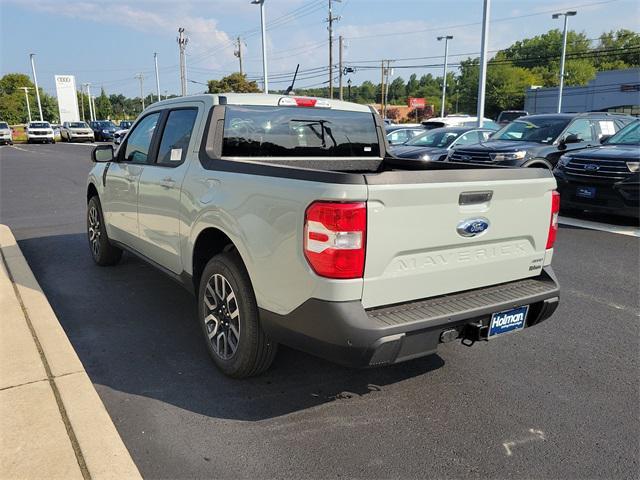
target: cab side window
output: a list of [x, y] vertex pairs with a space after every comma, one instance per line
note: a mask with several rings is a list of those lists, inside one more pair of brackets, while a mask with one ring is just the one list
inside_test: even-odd
[[592, 124], [591, 120], [587, 119], [577, 119], [570, 125], [565, 134], [565, 137], [569, 135], [576, 135], [582, 141], [590, 141], [594, 140], [593, 135]]
[[160, 113], [152, 113], [142, 119], [128, 137], [123, 160], [134, 163], [148, 163], [148, 159], [150, 147], [157, 124], [160, 117]]
[[194, 108], [169, 111], [163, 132], [158, 153], [157, 164], [165, 166], [177, 166], [185, 160], [190, 140], [197, 115], [198, 110]]

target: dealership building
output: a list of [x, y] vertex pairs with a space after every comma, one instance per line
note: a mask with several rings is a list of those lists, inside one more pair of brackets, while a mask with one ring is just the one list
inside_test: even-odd
[[[627, 69], [597, 72], [595, 79], [584, 86], [567, 87], [563, 88], [562, 112], [607, 111], [625, 113], [640, 116], [640, 68]], [[557, 112], [558, 88], [541, 88], [535, 86], [527, 89], [524, 109], [531, 114], [540, 113], [553, 113]]]

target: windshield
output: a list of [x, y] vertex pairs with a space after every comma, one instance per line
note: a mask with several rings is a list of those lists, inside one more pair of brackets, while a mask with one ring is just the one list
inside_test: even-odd
[[106, 129], [107, 128], [116, 128], [114, 124], [112, 122], [104, 121], [102, 122], [95, 122], [95, 125], [100, 128]]
[[8, 129], [9, 127], [7, 123], [5, 122], [0, 122], [0, 129]]
[[88, 128], [87, 124], [83, 122], [70, 122], [68, 125], [69, 128]]
[[32, 122], [34, 123], [30, 123], [28, 128], [51, 128], [49, 123], [45, 122]]
[[433, 130], [416, 137], [405, 143], [405, 145], [425, 147], [430, 147], [445, 148], [451, 144], [460, 134], [462, 132]]
[[616, 145], [640, 145], [640, 121], [636, 121], [628, 125], [607, 140], [605, 143], [609, 145], [611, 144]]
[[223, 156], [254, 157], [282, 157], [301, 156], [332, 157], [378, 157], [380, 154], [377, 133], [373, 115], [367, 112], [338, 111], [320, 108], [291, 107], [239, 106], [227, 106], [225, 115], [223, 149]]
[[130, 128], [132, 124], [132, 122], [128, 121], [122, 121], [124, 122], [120, 122], [120, 128]]
[[540, 118], [518, 119], [503, 128], [493, 135], [492, 140], [502, 140], [528, 142], [533, 142], [547, 144], [551, 144], [557, 138], [571, 120], [568, 118], [550, 118]]

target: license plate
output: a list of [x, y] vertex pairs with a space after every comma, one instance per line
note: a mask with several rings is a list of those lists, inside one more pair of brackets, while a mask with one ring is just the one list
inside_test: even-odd
[[588, 198], [592, 199], [595, 198], [596, 194], [596, 188], [594, 187], [577, 187], [576, 190], [576, 196], [584, 198]]
[[488, 338], [493, 338], [500, 335], [519, 330], [524, 328], [529, 306], [522, 306], [505, 311], [494, 313], [492, 316], [488, 334]]

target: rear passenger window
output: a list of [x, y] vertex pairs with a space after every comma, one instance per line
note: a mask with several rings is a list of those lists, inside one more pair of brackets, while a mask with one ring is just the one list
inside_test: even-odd
[[177, 166], [185, 160], [197, 113], [197, 108], [192, 109], [186, 109], [174, 110], [169, 112], [162, 136], [158, 153], [157, 164], [168, 166]]
[[478, 132], [476, 131], [472, 131], [464, 134], [458, 139], [455, 143], [456, 146], [465, 145], [469, 145], [479, 143], [480, 140], [478, 136]]
[[594, 140], [592, 130], [592, 122], [587, 119], [579, 119], [575, 120], [567, 130], [566, 135], [576, 134], [581, 141], [589, 141]]

